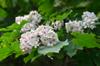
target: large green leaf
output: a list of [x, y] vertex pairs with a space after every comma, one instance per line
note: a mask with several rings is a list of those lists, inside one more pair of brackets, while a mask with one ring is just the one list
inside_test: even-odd
[[47, 55], [45, 54], [49, 53], [59, 53], [59, 52], [61, 49], [62, 48], [65, 46], [67, 46], [69, 44], [67, 40], [63, 42], [59, 42], [55, 45], [51, 47], [44, 47], [44, 46], [39, 48], [38, 51], [39, 54]]
[[4, 33], [0, 38], [0, 42], [1, 44], [0, 45], [4, 47], [4, 46], [8, 46], [12, 44], [14, 40], [15, 41], [17, 38], [18, 40], [19, 32], [20, 31], [15, 31], [17, 30], [10, 32], [8, 32]]
[[89, 33], [91, 34], [85, 33], [81, 33], [75, 32], [71, 34], [76, 38], [74, 38], [72, 40], [73, 44], [74, 44], [84, 47], [88, 48], [92, 48], [96, 47], [100, 48], [100, 43], [99, 45], [96, 41], [95, 34]]
[[10, 55], [11, 55], [12, 50], [10, 48], [4, 47], [6, 48], [0, 48], [0, 61], [4, 60], [6, 58]]

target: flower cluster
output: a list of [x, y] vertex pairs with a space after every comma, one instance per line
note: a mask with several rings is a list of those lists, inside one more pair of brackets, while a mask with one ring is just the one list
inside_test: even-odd
[[36, 11], [31, 11], [28, 15], [22, 16], [20, 16], [16, 17], [16, 23], [19, 24], [24, 20], [30, 21], [24, 25], [21, 30], [21, 32], [26, 32], [31, 30], [35, 30], [38, 26], [38, 25], [40, 22], [42, 18], [40, 14]]
[[38, 36], [40, 36], [41, 43], [46, 46], [52, 46], [58, 42], [59, 41], [57, 35], [53, 30], [53, 28], [49, 26], [44, 26], [43, 25], [39, 26], [36, 30], [36, 31], [38, 34]]
[[[28, 14], [30, 15], [28, 15], [16, 17], [16, 23], [19, 24], [20, 24], [22, 20], [25, 20], [30, 21], [24, 25], [21, 30], [22, 34], [20, 40], [20, 48], [24, 51], [22, 52], [29, 53], [30, 53], [32, 49], [32, 47], [36, 48], [40, 46], [53, 46], [59, 42], [59, 40], [57, 34], [53, 31], [55, 30], [59, 30], [62, 26], [64, 22], [60, 21], [54, 21], [56, 22], [52, 23], [53, 27], [52, 27], [48, 25], [40, 25], [39, 27], [39, 23], [40, 23], [42, 18], [40, 14], [36, 11], [32, 11]], [[66, 22], [65, 25], [66, 31], [67, 33], [72, 32], [83, 32], [85, 28], [89, 28], [91, 29], [95, 28], [95, 22], [98, 18], [96, 16], [93, 12], [89, 12], [87, 11], [85, 12], [84, 12], [82, 16], [82, 20], [72, 20], [74, 21], [69, 20], [69, 22]]]
[[82, 32], [83, 30], [81, 25], [82, 21], [78, 21], [77, 20], [73, 21], [69, 21], [68, 23], [65, 23], [66, 32], [68, 33], [69, 32]]
[[23, 16], [18, 16], [15, 18], [15, 22], [18, 24], [19, 24], [24, 20], [28, 21], [27, 20], [29, 19], [29, 15], [25, 15]]
[[70, 20], [69, 22], [65, 23], [65, 25], [67, 33], [70, 32], [78, 32], [76, 31], [80, 32], [84, 32], [82, 31], [86, 28], [88, 28], [92, 29], [96, 27], [95, 25], [95, 21], [98, 19], [94, 13], [93, 12], [89, 12], [88, 11], [84, 12], [82, 16], [82, 20], [80, 21], [75, 20], [73, 21]]
[[96, 22], [98, 18], [96, 16], [93, 12], [91, 12], [85, 11], [87, 12], [83, 12], [82, 18], [83, 24], [82, 23], [83, 28], [91, 28], [92, 29], [96, 27], [95, 24], [95, 20]]
[[33, 33], [35, 32], [25, 32], [27, 33], [23, 33], [21, 36], [20, 41], [20, 47], [24, 53], [28, 53], [31, 52], [33, 46], [36, 47], [40, 45], [39, 42], [39, 38]]
[[40, 14], [36, 11], [29, 11], [31, 12], [27, 15], [22, 16], [18, 16], [15, 18], [15, 22], [18, 24], [19, 24], [24, 20], [29, 20], [31, 22], [35, 22], [39, 23], [40, 22], [42, 18]]
[[48, 26], [40, 25], [42, 26], [39, 26], [36, 30], [24, 33], [21, 35], [20, 42], [21, 43], [20, 47], [25, 53], [29, 53], [31, 51], [32, 47], [36, 48], [41, 45], [46, 46], [53, 46], [54, 45], [59, 41], [56, 33], [54, 32], [52, 27]]

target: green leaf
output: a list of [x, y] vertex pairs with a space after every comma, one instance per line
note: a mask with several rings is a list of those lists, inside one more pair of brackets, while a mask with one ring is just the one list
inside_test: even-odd
[[20, 56], [21, 54], [22, 56], [22, 52], [20, 48], [20, 43], [17, 39], [16, 41], [12, 42], [10, 48], [12, 49], [13, 53], [17, 54], [15, 55], [15, 59], [16, 58]]
[[2, 20], [8, 15], [6, 11], [4, 9], [0, 8], [0, 20]]
[[6, 0], [0, 0], [0, 6], [5, 7], [7, 7], [6, 2]]
[[30, 54], [26, 57], [24, 59], [25, 64], [26, 63], [31, 60], [34, 55], [32, 53]]
[[16, 40], [18, 38], [19, 34], [19, 32], [15, 30], [16, 31], [11, 32], [7, 32], [3, 34], [0, 38], [1, 44], [2, 46], [7, 45], [8, 47], [11, 43], [12, 45], [12, 42]]
[[23, 20], [20, 25], [16, 23], [11, 24], [13, 25], [7, 27], [7, 29], [13, 30], [17, 29], [15, 30], [20, 30], [24, 24], [25, 24], [29, 21]]
[[75, 55], [76, 55], [77, 51], [78, 50], [82, 50], [83, 48], [74, 44], [70, 44], [63, 49], [65, 50], [67, 55], [71, 57]]
[[32, 61], [33, 61], [39, 57], [41, 56], [37, 53], [37, 49], [35, 49], [33, 48], [31, 53], [26, 57], [24, 59], [25, 64], [26, 63], [31, 60]]
[[76, 38], [74, 38], [72, 39], [72, 43], [78, 45], [82, 47], [91, 48], [97, 47], [100, 48], [100, 43], [99, 45], [96, 41], [95, 34], [89, 33], [91, 34], [85, 33], [81, 33], [75, 32], [71, 34]]
[[48, 17], [53, 13], [54, 9], [53, 6], [54, 0], [40, 0], [36, 2], [38, 3], [38, 9], [40, 13], [44, 16], [46, 20], [50, 18]]
[[56, 15], [56, 19], [58, 20], [62, 20], [67, 18], [72, 12], [72, 10], [65, 12], [59, 15]]
[[4, 48], [0, 48], [0, 61], [4, 60], [6, 58], [10, 55], [11, 55], [12, 50], [6, 47]]
[[27, 23], [28, 22], [23, 20], [20, 25], [19, 25], [15, 23], [14, 23], [6, 28], [2, 28], [1, 27], [0, 32], [7, 31], [5, 32], [10, 31], [15, 31], [13, 30], [17, 31], [15, 30], [20, 31], [20, 29], [21, 29], [23, 25]]
[[48, 53], [59, 53], [59, 52], [61, 49], [62, 48], [65, 46], [67, 46], [69, 44], [67, 40], [63, 42], [59, 42], [55, 45], [51, 47], [45, 47], [43, 46], [38, 49], [38, 53], [41, 54], [46, 55]]
[[11, 8], [16, 6], [17, 2], [17, 0], [0, 0], [0, 6], [3, 8]]

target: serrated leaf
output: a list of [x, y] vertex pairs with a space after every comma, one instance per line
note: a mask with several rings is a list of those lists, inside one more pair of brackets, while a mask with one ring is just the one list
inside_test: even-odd
[[67, 46], [69, 44], [67, 40], [64, 42], [59, 42], [55, 45], [51, 47], [44, 47], [44, 46], [39, 48], [38, 51], [39, 54], [41, 54], [45, 55], [49, 53], [59, 53], [59, 51], [60, 51], [62, 47]]
[[96, 41], [95, 34], [90, 33], [92, 34], [85, 33], [81, 33], [75, 32], [71, 34], [76, 38], [74, 38], [72, 39], [72, 43], [80, 46], [88, 48], [92, 48], [96, 47], [100, 48], [100, 46]]

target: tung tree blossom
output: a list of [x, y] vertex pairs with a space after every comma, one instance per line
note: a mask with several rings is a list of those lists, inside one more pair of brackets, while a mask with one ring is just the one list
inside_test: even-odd
[[26, 32], [31, 30], [35, 30], [38, 26], [38, 25], [41, 21], [42, 18], [40, 14], [36, 11], [32, 11], [27, 15], [15, 17], [17, 18], [15, 20], [17, 24], [19, 24], [24, 20], [28, 21], [28, 23], [27, 23], [22, 27], [21, 32]]
[[53, 28], [49, 26], [44, 26], [43, 25], [39, 26], [36, 30], [37, 33], [38, 31], [38, 35], [40, 36], [40, 39], [43, 45], [48, 46], [52, 46], [58, 42], [59, 41], [57, 35], [53, 30]]
[[81, 25], [82, 21], [78, 21], [77, 20], [73, 21], [69, 21], [68, 23], [65, 23], [65, 26], [67, 33], [70, 32], [82, 32], [83, 30], [82, 31], [82, 26]]
[[[40, 25], [39, 27], [39, 23], [40, 23], [42, 18], [40, 14], [36, 11], [31, 11], [29, 14], [29, 15], [22, 16], [16, 17], [16, 23], [21, 24], [19, 23], [23, 20], [28, 20], [29, 22], [24, 25], [21, 30], [22, 34], [21, 33], [20, 44], [20, 48], [24, 51], [22, 52], [29, 53], [30, 53], [33, 47], [36, 48], [42, 46], [53, 46], [59, 42], [59, 40], [57, 35], [58, 34], [54, 32], [54, 30], [58, 30], [62, 27], [62, 23], [64, 22], [58, 21], [57, 21], [52, 24], [54, 26], [52, 27], [48, 25]], [[95, 22], [98, 18], [96, 16], [93, 12], [89, 12], [88, 11], [84, 12], [82, 16], [82, 20], [69, 20], [69, 22], [65, 23], [66, 32], [68, 33], [71, 32], [83, 32], [85, 28], [91, 28], [91, 29], [95, 28]]]
[[92, 29], [96, 27], [95, 25], [95, 21], [97, 21], [97, 19], [98, 19], [94, 13], [95, 12], [91, 12], [85, 11], [87, 12], [83, 12], [82, 19], [83, 23], [82, 24], [83, 28], [91, 28]]
[[21, 36], [20, 41], [20, 47], [24, 53], [28, 53], [31, 52], [33, 46], [36, 48], [40, 45], [38, 36], [33, 32], [25, 32], [27, 33], [23, 33]]
[[20, 43], [20, 47], [25, 53], [29, 53], [31, 51], [32, 47], [37, 48], [37, 47], [42, 45], [45, 46], [53, 46], [54, 45], [59, 41], [58, 38], [57, 34], [54, 32], [52, 27], [48, 26], [40, 25], [42, 26], [39, 26], [36, 30], [24, 33], [21, 35], [20, 41], [21, 45]]
[[67, 33], [72, 32], [83, 32], [85, 28], [88, 28], [93, 29], [97, 26], [95, 26], [95, 22], [96, 22], [98, 18], [97, 19], [96, 15], [92, 12], [85, 11], [87, 12], [83, 12], [82, 18], [83, 19], [79, 21], [75, 20], [71, 21], [71, 19], [69, 22], [65, 23], [65, 25]]

